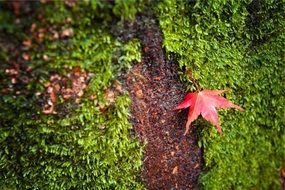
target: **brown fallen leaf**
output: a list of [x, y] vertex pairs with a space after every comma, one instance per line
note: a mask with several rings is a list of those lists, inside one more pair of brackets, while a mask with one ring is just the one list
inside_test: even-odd
[[30, 59], [30, 55], [28, 53], [24, 53], [23, 52], [22, 57], [25, 61], [29, 61]]
[[33, 23], [30, 28], [30, 32], [33, 32], [31, 33], [35, 32], [36, 26], [36, 25], [37, 24]]
[[53, 91], [50, 93], [50, 98], [52, 102], [52, 103], [56, 103], [57, 99], [56, 93]]
[[109, 89], [105, 91], [104, 96], [106, 100], [110, 103], [114, 103], [115, 101], [115, 95], [114, 91], [113, 91]]
[[45, 114], [49, 114], [56, 113], [54, 110], [54, 105], [50, 105], [46, 104], [44, 107], [42, 112]]
[[66, 100], [71, 98], [72, 97], [72, 93], [73, 93], [72, 89], [68, 88], [64, 90], [63, 93], [63, 98]]
[[32, 44], [32, 40], [31, 39], [27, 39], [23, 41], [22, 44], [27, 47], [30, 47]]
[[94, 94], [90, 96], [90, 100], [94, 100], [98, 97], [96, 96], [98, 95]]
[[80, 104], [81, 101], [80, 98], [76, 98], [75, 101], [76, 104]]
[[52, 87], [54, 87], [54, 91], [57, 92], [59, 92], [61, 88], [62, 87], [58, 84], [56, 84]]
[[154, 80], [161, 80], [161, 77], [154, 77]]
[[143, 96], [143, 91], [140, 89], [135, 92], [135, 93], [138, 98], [142, 98]]
[[6, 74], [13, 75], [18, 75], [18, 71], [15, 69], [6, 69], [5, 72]]
[[61, 36], [62, 38], [69, 37], [73, 36], [74, 32], [73, 34], [73, 29], [71, 28], [67, 28], [69, 29], [65, 29], [61, 32]]
[[175, 166], [172, 171], [173, 176], [174, 175], [178, 174], [178, 166]]
[[38, 33], [37, 38], [38, 36], [38, 40], [42, 41], [44, 37], [44, 33]]
[[115, 87], [116, 91], [119, 91], [117, 92], [122, 93], [123, 92], [123, 88], [122, 85], [118, 84], [117, 83]]
[[59, 33], [55, 31], [53, 32], [52, 33], [52, 38], [53, 40], [57, 40], [59, 37]]
[[84, 91], [82, 90], [80, 90], [77, 94], [77, 96], [81, 97], [82, 96], [84, 95]]

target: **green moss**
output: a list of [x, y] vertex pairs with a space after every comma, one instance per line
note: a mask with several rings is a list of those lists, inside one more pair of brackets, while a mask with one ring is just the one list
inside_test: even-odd
[[[137, 39], [133, 39], [128, 42], [124, 43], [116, 39], [110, 32], [110, 15], [113, 10], [117, 16], [116, 20], [119, 22], [123, 19], [132, 18], [138, 9], [134, 1], [126, 2], [117, 1], [115, 6], [106, 1], [82, 1], [79, 5], [69, 8], [60, 1], [53, 3], [39, 6], [38, 12], [44, 15], [44, 20], [37, 22], [36, 18], [29, 23], [35, 22], [38, 28], [44, 27], [51, 28], [59, 33], [64, 30], [72, 28], [74, 34], [69, 38], [52, 39], [53, 33], [46, 32], [41, 43], [32, 36], [33, 46], [26, 51], [31, 55], [31, 61], [27, 63], [32, 69], [34, 80], [20, 87], [21, 94], [1, 94], [0, 99], [0, 148], [0, 188], [10, 187], [14, 189], [143, 189], [142, 184], [136, 179], [141, 166], [142, 149], [137, 141], [130, 133], [132, 127], [128, 121], [130, 100], [126, 91], [116, 95], [115, 102], [111, 104], [105, 97], [104, 92], [116, 85], [118, 76], [124, 71], [130, 68], [132, 63], [141, 60], [140, 43]], [[42, 113], [42, 107], [36, 92], [43, 92], [51, 74], [57, 73], [66, 77], [70, 69], [78, 66], [83, 70], [90, 72], [94, 74], [90, 81], [80, 104], [76, 104], [71, 101], [64, 101], [59, 98], [56, 108], [57, 114], [46, 115]], [[1, 89], [9, 85], [9, 78], [5, 74], [5, 67], [1, 67], [0, 72], [5, 82], [1, 84]], [[121, 12], [114, 9], [123, 5], [125, 11], [120, 19]], [[96, 95], [95, 99], [91, 99], [90, 95]], [[65, 20], [70, 17], [71, 22]], [[49, 59], [42, 59], [45, 55]]]
[[[284, 166], [285, 151], [284, 142], [284, 110], [283, 106], [285, 102], [284, 93], [284, 72], [285, 68], [284, 49], [285, 45], [284, 40], [284, 17], [284, 1], [273, 2], [269, 1], [187, 1], [174, 1], [168, 0], [158, 4], [156, 10], [164, 36], [164, 44], [168, 52], [175, 53], [179, 58], [180, 67], [186, 66], [192, 70], [194, 77], [203, 88], [216, 89], [232, 89], [225, 95], [231, 100], [245, 108], [246, 112], [242, 113], [232, 110], [220, 110], [220, 122], [224, 132], [224, 136], [219, 136], [213, 126], [201, 120], [197, 122], [201, 132], [200, 137], [200, 143], [203, 147], [207, 172], [202, 175], [200, 179], [204, 189], [276, 189], [280, 188], [279, 175], [279, 169]], [[188, 90], [196, 90], [185, 74], [180, 78], [189, 84]]]

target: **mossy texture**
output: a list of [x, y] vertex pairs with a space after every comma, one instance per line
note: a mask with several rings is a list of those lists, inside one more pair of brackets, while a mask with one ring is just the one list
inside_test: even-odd
[[[132, 63], [140, 61], [141, 57], [140, 50], [140, 42], [135, 39], [125, 42], [118, 41], [110, 32], [110, 26], [119, 24], [126, 19], [133, 19], [136, 13], [144, 5], [141, 1], [139, 7], [136, 1], [117, 1], [113, 3], [106, 1], [81, 1], [73, 7], [67, 6], [62, 0], [40, 5], [36, 2], [37, 7], [35, 15], [41, 14], [41, 17], [23, 19], [26, 23], [25, 29], [34, 23], [38, 29], [43, 28], [61, 31], [68, 30], [67, 37], [53, 38], [53, 34], [48, 32], [39, 40], [28, 32], [16, 39], [20, 42], [26, 38], [32, 38], [32, 47], [24, 50], [31, 58], [26, 63], [31, 70], [33, 79], [28, 84], [16, 87], [19, 93], [1, 93], [0, 100], [0, 189], [43, 189], [52, 190], [61, 189], [143, 189], [142, 184], [136, 179], [141, 166], [142, 149], [138, 142], [130, 133], [132, 127], [128, 121], [130, 100], [126, 92], [122, 92], [116, 95], [114, 102], [109, 102], [104, 93], [120, 83], [116, 80], [121, 73], [131, 67]], [[82, 98], [79, 104], [58, 98], [56, 106], [57, 114], [42, 114], [42, 102], [37, 93], [44, 93], [44, 84], [48, 83], [51, 74], [57, 74], [61, 76], [67, 76], [69, 71], [78, 67], [93, 74]], [[7, 52], [2, 50], [1, 59], [3, 63], [0, 69], [1, 89], [11, 85], [5, 71], [9, 66]], [[3, 21], [0, 25], [4, 32], [14, 34], [13, 26], [8, 25]], [[6, 16], [11, 12], [2, 10], [0, 14]], [[9, 59], [13, 59], [12, 53]], [[18, 33], [24, 32], [19, 29]]]
[[[245, 112], [241, 113], [234, 110], [223, 110], [219, 111], [221, 126], [224, 132], [223, 136], [218, 135], [214, 127], [200, 119], [192, 126], [200, 128], [200, 143], [204, 150], [206, 169], [199, 179], [204, 189], [280, 189], [280, 183], [279, 170], [285, 166], [285, 113], [284, 109], [285, 99], [285, 60], [284, 56], [285, 50], [285, 33], [284, 29], [285, 23], [285, 1], [255, 0], [232, 1], [228, 0], [202, 1], [186, 1], [166, 0], [157, 4], [156, 11], [164, 36], [164, 46], [168, 52], [176, 54], [181, 68], [190, 68], [195, 78], [202, 88], [215, 89], [230, 89], [226, 97], [245, 108]], [[181, 74], [181, 79], [189, 84], [187, 90], [192, 91], [196, 89], [185, 74]]]

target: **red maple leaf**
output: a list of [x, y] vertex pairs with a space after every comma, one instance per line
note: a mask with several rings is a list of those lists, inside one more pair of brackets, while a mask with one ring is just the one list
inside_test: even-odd
[[218, 114], [216, 108], [235, 108], [241, 110], [239, 111], [244, 111], [241, 107], [234, 104], [225, 98], [218, 95], [226, 91], [224, 90], [209, 90], [205, 89], [205, 90], [198, 92], [193, 93], [189, 93], [185, 96], [184, 101], [175, 108], [175, 110], [181, 109], [185, 108], [190, 107], [188, 115], [188, 120], [186, 124], [186, 130], [184, 134], [185, 136], [189, 130], [190, 125], [193, 121], [197, 119], [200, 114], [201, 114], [204, 119], [208, 121], [215, 126], [221, 135], [222, 131], [219, 124], [219, 119]]

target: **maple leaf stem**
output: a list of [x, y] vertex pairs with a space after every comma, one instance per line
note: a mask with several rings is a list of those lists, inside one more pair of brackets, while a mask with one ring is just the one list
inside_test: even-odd
[[196, 90], [200, 92], [201, 91], [201, 87], [200, 86], [193, 77], [192, 72], [190, 68], [188, 68], [187, 67], [186, 72], [189, 78], [194, 85], [196, 89]]

